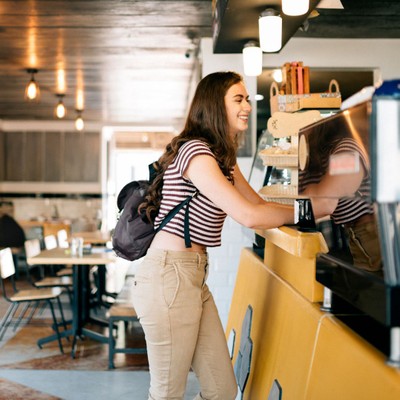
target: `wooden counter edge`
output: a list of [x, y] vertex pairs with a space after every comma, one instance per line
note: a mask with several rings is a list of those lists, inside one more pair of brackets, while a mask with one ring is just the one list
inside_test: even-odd
[[285, 251], [293, 255], [298, 257], [315, 258], [318, 253], [327, 253], [329, 249], [321, 232], [302, 232], [294, 228], [286, 226], [267, 230], [256, 230], [256, 233]]

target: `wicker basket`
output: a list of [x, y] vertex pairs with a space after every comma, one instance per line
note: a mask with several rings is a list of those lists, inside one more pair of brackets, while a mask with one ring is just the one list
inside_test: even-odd
[[263, 164], [267, 166], [286, 167], [298, 167], [298, 155], [296, 154], [267, 154], [262, 152], [264, 151], [259, 152], [259, 157], [263, 160]]
[[299, 197], [298, 194], [298, 187], [293, 185], [285, 185], [277, 184], [275, 185], [265, 186], [258, 192], [261, 197], [266, 201], [292, 205], [294, 204], [294, 200]]
[[338, 82], [335, 79], [330, 81], [328, 92], [322, 93], [313, 93], [297, 95], [290, 94], [288, 95], [280, 95], [278, 86], [275, 81], [271, 84], [270, 93], [270, 106], [271, 116], [275, 111], [290, 112], [295, 112], [304, 109], [338, 109], [341, 105], [341, 95]]

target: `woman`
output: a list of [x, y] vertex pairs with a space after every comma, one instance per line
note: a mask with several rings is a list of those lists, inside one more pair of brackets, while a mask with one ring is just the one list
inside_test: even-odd
[[184, 237], [184, 210], [171, 220], [155, 237], [135, 276], [133, 291], [134, 305], [145, 333], [151, 378], [149, 399], [183, 399], [188, 373], [192, 366], [199, 380], [202, 392], [195, 399], [220, 400], [236, 399], [237, 387], [224, 333], [213, 298], [205, 282], [208, 272], [207, 247], [219, 246], [221, 242], [221, 231], [226, 214], [249, 228], [271, 228], [293, 222], [293, 207], [266, 203], [249, 185], [243, 176], [236, 162], [238, 135], [247, 129], [251, 108], [247, 91], [240, 75], [233, 72], [219, 72], [208, 75], [199, 83], [182, 133], [172, 140], [159, 160], [159, 169], [146, 202], [142, 205], [148, 215], [156, 215], [155, 224], [156, 228], [168, 212], [190, 194], [197, 193], [190, 203], [190, 234], [192, 242], [191, 247], [186, 248]]
[[[371, 195], [371, 188], [370, 165], [368, 154], [362, 141], [356, 134], [357, 130], [348, 119], [336, 119], [334, 123], [328, 125], [323, 123], [315, 126], [307, 138], [313, 157], [309, 157], [309, 163], [306, 170], [300, 173], [299, 193], [311, 198], [314, 215], [318, 219], [329, 215], [336, 225], [343, 226], [354, 266], [364, 270], [374, 272], [381, 275], [383, 266], [382, 261], [378, 228], [375, 216], [374, 206], [370, 199]], [[330, 170], [330, 162], [338, 158], [343, 160], [345, 156], [351, 166], [354, 162], [353, 171], [345, 173], [335, 173]], [[369, 120], [365, 119], [365, 124]], [[367, 131], [367, 126], [363, 129]]]

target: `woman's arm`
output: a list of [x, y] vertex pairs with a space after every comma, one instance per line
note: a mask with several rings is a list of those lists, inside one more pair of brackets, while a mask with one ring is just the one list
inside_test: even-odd
[[[237, 186], [233, 186], [222, 173], [215, 159], [206, 155], [200, 155], [193, 158], [190, 162], [184, 174], [199, 190], [202, 193], [227, 214], [239, 223], [247, 227], [255, 229], [269, 229], [293, 223], [294, 215], [293, 207], [279, 204], [266, 202], [260, 198], [261, 202], [255, 198], [256, 193], [251, 189], [249, 185], [244, 183], [244, 176], [240, 173], [236, 175], [238, 177]], [[250, 188], [249, 194], [245, 194], [246, 188]]]
[[239, 191], [239, 193], [252, 203], [257, 204], [261, 204], [266, 203], [261, 197], [250, 185], [243, 175], [237, 163], [234, 169], [234, 184], [235, 188]]
[[317, 219], [332, 214], [336, 209], [339, 199], [348, 196], [353, 196], [359, 188], [364, 176], [364, 170], [361, 168], [359, 172], [345, 175], [332, 175], [326, 174], [318, 184], [312, 184], [307, 186], [307, 188], [301, 193], [311, 199], [314, 215]]

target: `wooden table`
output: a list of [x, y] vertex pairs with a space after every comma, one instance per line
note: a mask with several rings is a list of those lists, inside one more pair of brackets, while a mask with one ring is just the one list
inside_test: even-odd
[[[109, 232], [105, 232], [98, 230], [96, 231], [87, 231], [75, 232], [70, 236], [73, 238], [83, 238], [84, 245], [89, 245], [93, 247], [100, 246], [104, 246], [111, 241], [111, 236]], [[100, 265], [98, 271], [98, 292], [97, 301], [99, 305], [106, 305], [103, 301], [103, 295], [110, 296], [114, 295], [111, 293], [107, 293], [106, 288], [106, 265]]]
[[[89, 302], [90, 292], [89, 271], [91, 266], [104, 266], [116, 261], [116, 255], [111, 251], [103, 251], [95, 252], [81, 256], [72, 256], [69, 249], [56, 248], [51, 250], [45, 250], [33, 257], [27, 259], [28, 264], [47, 265], [63, 265], [68, 264], [73, 265], [73, 288], [72, 325], [71, 329], [61, 332], [61, 337], [66, 337], [73, 336], [72, 350], [71, 354], [74, 359], [75, 353], [76, 340], [82, 336], [86, 336], [103, 343], [109, 342], [107, 337], [84, 327], [89, 320], [95, 320], [90, 317]], [[53, 335], [39, 340], [37, 344], [41, 345], [57, 339], [57, 335]]]

